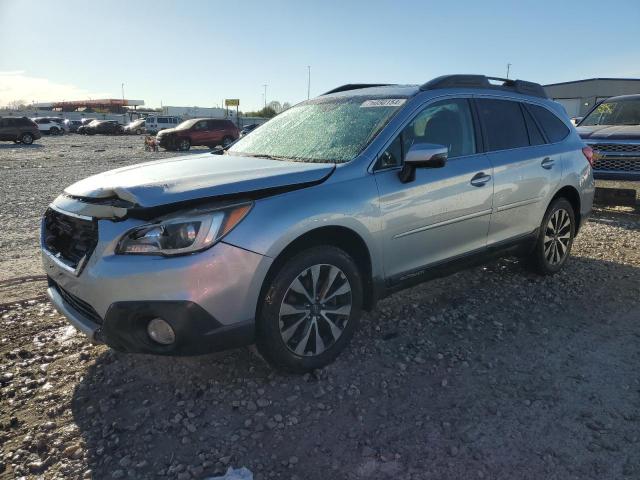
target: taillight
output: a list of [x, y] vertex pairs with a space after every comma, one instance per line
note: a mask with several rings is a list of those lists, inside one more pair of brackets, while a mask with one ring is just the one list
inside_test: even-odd
[[582, 151], [586, 159], [593, 168], [594, 162], [594, 153], [593, 149], [589, 146], [582, 147]]

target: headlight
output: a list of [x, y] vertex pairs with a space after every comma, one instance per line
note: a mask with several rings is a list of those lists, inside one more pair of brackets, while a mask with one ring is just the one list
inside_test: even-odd
[[121, 238], [116, 249], [117, 254], [138, 254], [177, 255], [191, 253], [203, 250], [212, 246], [230, 231], [244, 218], [251, 208], [251, 204], [243, 204], [206, 212], [197, 212], [192, 215], [188, 215], [162, 220], [156, 223], [144, 225], [130, 230]]

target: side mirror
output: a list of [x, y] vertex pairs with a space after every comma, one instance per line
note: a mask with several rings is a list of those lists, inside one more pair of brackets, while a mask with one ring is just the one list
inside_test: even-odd
[[400, 182], [407, 183], [415, 180], [415, 168], [441, 168], [445, 166], [448, 156], [448, 148], [442, 145], [422, 143], [412, 145], [408, 152], [406, 153], [403, 167], [399, 173]]

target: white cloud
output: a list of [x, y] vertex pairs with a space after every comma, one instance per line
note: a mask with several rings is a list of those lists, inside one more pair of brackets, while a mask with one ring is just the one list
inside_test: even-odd
[[108, 92], [95, 92], [83, 89], [75, 85], [58, 83], [53, 82], [46, 78], [41, 78], [29, 76], [23, 71], [15, 70], [17, 71], [0, 71], [0, 105], [6, 105], [13, 101], [23, 101], [28, 104], [33, 101], [38, 102], [43, 102], [69, 100], [82, 100], [90, 98], [108, 98], [113, 95]]

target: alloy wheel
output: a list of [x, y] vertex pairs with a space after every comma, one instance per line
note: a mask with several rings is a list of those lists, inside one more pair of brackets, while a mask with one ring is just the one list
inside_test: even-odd
[[334, 265], [318, 264], [307, 268], [295, 277], [284, 296], [279, 313], [279, 329], [282, 340], [290, 351], [299, 356], [317, 356], [327, 350], [340, 338], [350, 318], [352, 307], [352, 288], [344, 272]]
[[544, 254], [545, 258], [550, 265], [557, 265], [563, 262], [568, 253], [571, 240], [571, 218], [568, 212], [563, 209], [557, 209], [551, 216], [545, 230], [545, 234], [543, 243], [544, 249]]

